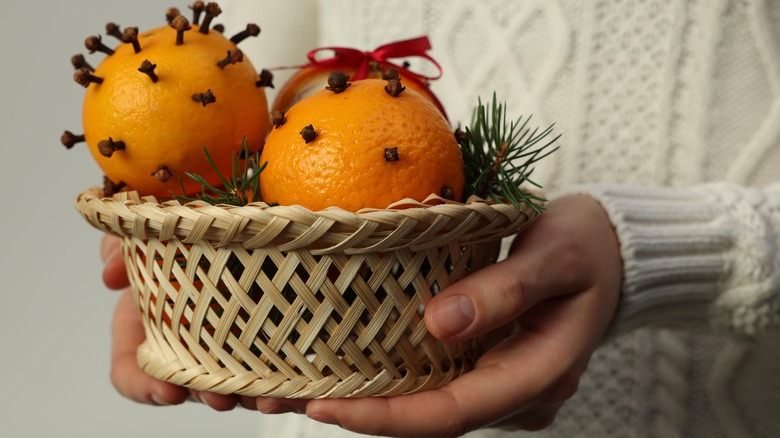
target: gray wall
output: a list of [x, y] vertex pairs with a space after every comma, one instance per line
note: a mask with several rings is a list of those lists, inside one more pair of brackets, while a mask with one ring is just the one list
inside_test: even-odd
[[[79, 131], [83, 89], [73, 82], [69, 56], [82, 51], [85, 36], [102, 32], [107, 21], [148, 29], [164, 24], [164, 12], [169, 5], [185, 10], [191, 2], [142, 0], [127, 2], [88, 0], [66, 1], [2, 0], [0, 51], [2, 55], [0, 110], [0, 187], [2, 203], [0, 210], [0, 294], [0, 437], [162, 437], [255, 436], [260, 414], [241, 410], [219, 414], [193, 402], [177, 407], [159, 408], [144, 406], [125, 400], [115, 392], [109, 381], [109, 322], [117, 294], [106, 289], [100, 279], [101, 265], [98, 248], [101, 234], [80, 218], [74, 207], [74, 199], [82, 189], [101, 184], [101, 174], [84, 147], [68, 151], [58, 141], [63, 130]], [[97, 54], [89, 57], [97, 63], [100, 58]]]

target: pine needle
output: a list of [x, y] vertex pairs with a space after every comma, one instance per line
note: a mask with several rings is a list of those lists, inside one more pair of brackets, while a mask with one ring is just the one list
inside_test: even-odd
[[[229, 178], [223, 175], [217, 167], [207, 150], [204, 146], [205, 158], [222, 183], [222, 187], [216, 187], [199, 175], [186, 172], [186, 176], [194, 180], [202, 186], [202, 191], [194, 197], [187, 196], [182, 179], [179, 175], [179, 179], [183, 195], [174, 195], [175, 199], [185, 203], [197, 200], [201, 200], [213, 205], [223, 204], [241, 206], [260, 201], [259, 175], [264, 169], [267, 163], [259, 164], [259, 152], [249, 153], [246, 136], [242, 142], [242, 152], [232, 157], [231, 174]], [[251, 192], [251, 200], [246, 192]]]
[[496, 202], [508, 203], [516, 207], [526, 205], [537, 211], [544, 211], [545, 198], [532, 194], [522, 188], [523, 184], [539, 188], [543, 187], [531, 178], [536, 163], [557, 150], [559, 146], [555, 145], [561, 134], [551, 137], [554, 124], [543, 130], [530, 126], [531, 117], [521, 118], [507, 123], [507, 112], [505, 106], [498, 104], [495, 92], [491, 104], [483, 104], [480, 99], [470, 126], [466, 130], [461, 142], [461, 149], [466, 175], [467, 184], [465, 198], [473, 195]]

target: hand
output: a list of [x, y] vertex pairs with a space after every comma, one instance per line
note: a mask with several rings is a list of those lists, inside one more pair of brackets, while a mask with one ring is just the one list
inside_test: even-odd
[[[428, 329], [439, 339], [457, 341], [479, 337], [489, 348], [476, 364], [475, 369], [438, 390], [388, 398], [297, 400], [240, 397], [203, 393], [193, 395], [216, 410], [224, 410], [238, 405], [268, 413], [299, 412], [319, 421], [335, 424], [357, 432], [393, 436], [457, 436], [472, 430], [489, 427], [535, 430], [549, 425], [564, 402], [576, 392], [579, 379], [611, 320], [618, 301], [622, 269], [617, 239], [608, 218], [598, 202], [586, 196], [571, 196], [554, 201], [536, 223], [517, 238], [507, 259], [480, 271], [442, 291], [427, 306], [425, 317]], [[143, 330], [129, 296], [126, 292], [116, 310], [114, 337], [112, 380], [121, 394], [141, 402], [163, 404], [182, 403], [189, 394], [186, 389], [152, 379], [142, 372], [135, 361], [135, 351], [143, 339]], [[119, 247], [109, 240], [104, 245], [104, 280], [109, 287], [120, 288], [127, 286], [121, 257], [113, 259], [106, 247]]]
[[101, 254], [104, 261], [103, 280], [107, 287], [116, 290], [124, 289], [116, 307], [112, 324], [112, 336], [111, 379], [114, 386], [122, 395], [137, 402], [155, 405], [178, 405], [189, 399], [201, 402], [216, 410], [223, 411], [232, 409], [239, 404], [252, 409], [256, 409], [255, 398], [232, 396], [191, 390], [155, 379], [144, 372], [139, 366], [136, 359], [136, 351], [145, 338], [143, 325], [133, 300], [132, 291], [128, 289], [129, 284], [118, 237], [107, 236], [102, 241]]
[[257, 407], [264, 412], [303, 411], [311, 418], [362, 433], [393, 436], [457, 436], [475, 429], [490, 427], [536, 430], [551, 424], [562, 404], [576, 392], [580, 377], [609, 324], [618, 302], [622, 270], [617, 239], [611, 224], [599, 203], [588, 196], [571, 196], [554, 201], [536, 223], [517, 238], [508, 259], [484, 269], [445, 289], [429, 303], [425, 315], [427, 328], [439, 339], [456, 341], [479, 337], [492, 346], [479, 360], [474, 369], [440, 389], [390, 398], [341, 399], [305, 401], [258, 399]]

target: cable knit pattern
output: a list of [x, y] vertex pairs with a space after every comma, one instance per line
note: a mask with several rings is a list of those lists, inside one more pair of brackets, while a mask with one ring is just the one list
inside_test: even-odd
[[[277, 25], [277, 45], [258, 47], [262, 66], [289, 65], [289, 53], [304, 53], [315, 46], [346, 45], [368, 50], [389, 41], [428, 34], [445, 75], [433, 85], [454, 123], [468, 123], [477, 97], [489, 98], [495, 89], [514, 115], [532, 115], [539, 126], [554, 122], [563, 136], [563, 148], [541, 163], [534, 176], [554, 195], [583, 191], [600, 199], [619, 232], [626, 269], [623, 298], [610, 337], [594, 355], [576, 396], [565, 405], [554, 425], [538, 435], [557, 437], [775, 437], [780, 427], [776, 406], [780, 383], [780, 308], [778, 239], [780, 223], [780, 2], [772, 0], [425, 0], [399, 0], [390, 4], [360, 0], [295, 0], [291, 2], [243, 2], [224, 9], [240, 11], [239, 23], [251, 18], [262, 25], [266, 9], [292, 3], [304, 24], [288, 31]], [[351, 434], [293, 416], [266, 416], [260, 436], [309, 437], [343, 437]], [[476, 437], [516, 436], [487, 429], [469, 435]], [[272, 17], [283, 16], [285, 11], [273, 9]]]

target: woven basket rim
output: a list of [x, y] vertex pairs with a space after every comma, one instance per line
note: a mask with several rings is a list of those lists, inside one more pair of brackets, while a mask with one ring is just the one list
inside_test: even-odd
[[142, 197], [135, 191], [121, 192], [109, 198], [103, 197], [101, 188], [94, 187], [79, 194], [76, 200], [76, 209], [92, 226], [104, 232], [122, 237], [143, 239], [156, 238], [163, 241], [178, 239], [186, 244], [207, 240], [217, 247], [239, 244], [247, 250], [275, 244], [282, 251], [306, 249], [315, 254], [338, 252], [359, 253], [407, 248], [416, 250], [453, 244], [463, 245], [498, 239], [517, 233], [530, 224], [538, 216], [538, 212], [527, 206], [517, 208], [507, 204], [489, 203], [482, 199], [473, 197], [465, 203], [459, 203], [432, 196], [424, 201], [402, 200], [385, 209], [366, 209], [354, 212], [332, 207], [319, 211], [313, 211], [301, 206], [272, 206], [263, 202], [249, 204], [245, 206], [212, 205], [203, 201], [194, 201], [183, 204], [175, 200], [158, 201], [155, 197]]

